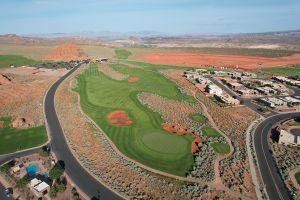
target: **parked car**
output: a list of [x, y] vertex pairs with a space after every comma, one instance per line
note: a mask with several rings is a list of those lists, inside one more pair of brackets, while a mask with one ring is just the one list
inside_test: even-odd
[[12, 193], [12, 189], [10, 188], [6, 188], [4, 191], [5, 196], [9, 198], [10, 196], [11, 198]]

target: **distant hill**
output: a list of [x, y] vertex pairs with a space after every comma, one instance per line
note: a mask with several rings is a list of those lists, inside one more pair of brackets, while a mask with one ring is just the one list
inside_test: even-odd
[[52, 52], [44, 57], [45, 60], [63, 61], [80, 60], [88, 58], [84, 51], [77, 46], [77, 45], [71, 43], [68, 43], [60, 45], [59, 46], [55, 48]]
[[149, 31], [125, 33], [113, 32], [86, 32], [70, 34], [62, 33], [57, 33], [40, 35], [20, 36], [14, 34], [0, 35], [0, 45], [20, 45], [49, 44], [56, 45], [66, 43], [82, 44], [87, 45], [123, 46], [164, 47], [208, 47], [254, 48], [283, 49], [296, 50], [300, 50], [300, 30], [293, 30], [291, 31], [283, 31], [260, 33], [222, 34], [209, 33], [203, 34], [170, 35], [165, 33], [153, 32]]

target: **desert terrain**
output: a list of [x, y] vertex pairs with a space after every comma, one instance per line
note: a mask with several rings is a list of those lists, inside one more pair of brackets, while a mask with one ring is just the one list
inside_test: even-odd
[[275, 58], [258, 57], [250, 56], [244, 56], [222, 55], [200, 54], [190, 53], [186, 53], [150, 53], [142, 55], [141, 58], [143, 61], [148, 62], [155, 64], [161, 64], [183, 66], [195, 67], [208, 66], [213, 66], [219, 68], [236, 68], [245, 69], [249, 70], [259, 68], [263, 68], [282, 67], [288, 65], [293, 65], [300, 64], [300, 54], [297, 54], [290, 56]]

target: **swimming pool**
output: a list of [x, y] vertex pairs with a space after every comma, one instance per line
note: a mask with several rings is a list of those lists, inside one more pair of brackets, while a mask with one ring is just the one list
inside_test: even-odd
[[32, 164], [27, 167], [26, 168], [26, 169], [28, 176], [32, 176], [38, 173], [39, 171], [38, 165], [36, 164]]

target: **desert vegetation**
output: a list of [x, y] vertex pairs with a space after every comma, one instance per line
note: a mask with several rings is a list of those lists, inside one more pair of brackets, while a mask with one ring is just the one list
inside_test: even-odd
[[[299, 149], [296, 147], [288, 147], [290, 146], [281, 145], [275, 142], [272, 142], [272, 144], [273, 156], [276, 162], [281, 178], [286, 184], [289, 190], [292, 192], [300, 194], [300, 191], [297, 191], [296, 189], [289, 179], [289, 173], [291, 170], [296, 168], [300, 166], [300, 159], [299, 161], [300, 154]], [[297, 173], [296, 175], [296, 179], [299, 184], [299, 172], [298, 174], [298, 180], [297, 177]]]

